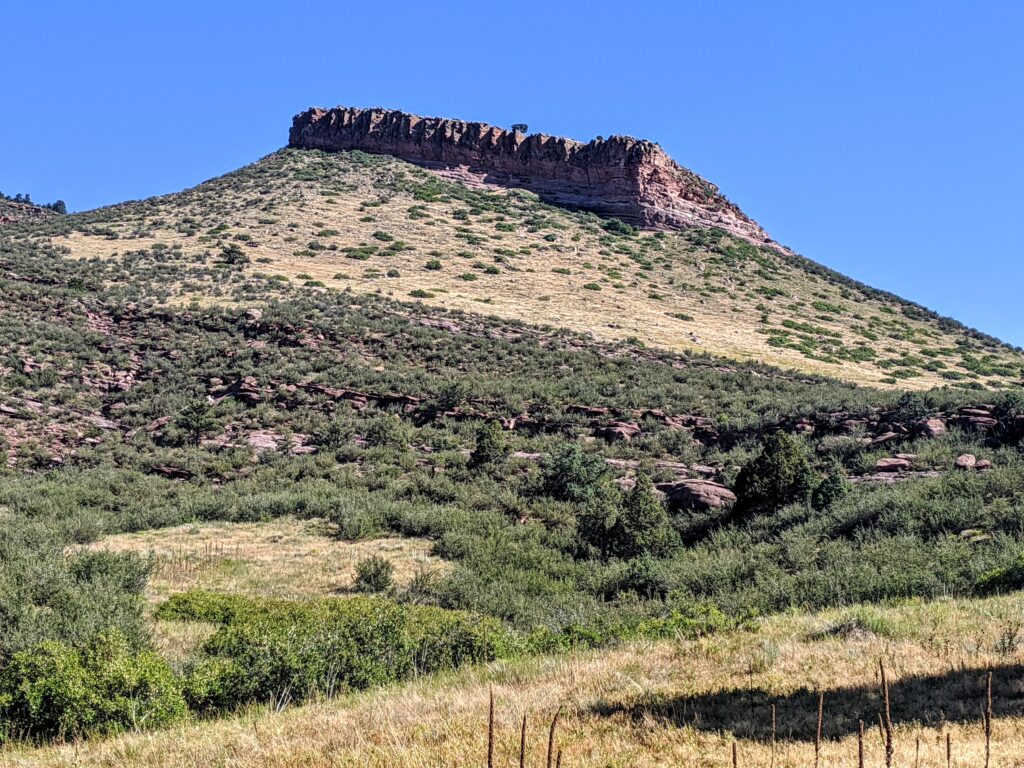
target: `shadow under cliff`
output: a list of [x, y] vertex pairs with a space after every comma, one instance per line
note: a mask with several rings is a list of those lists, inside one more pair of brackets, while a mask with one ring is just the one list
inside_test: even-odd
[[[769, 742], [772, 736], [771, 705], [776, 706], [778, 740], [813, 741], [817, 727], [819, 691], [805, 688], [780, 697], [758, 688], [740, 688], [689, 696], [657, 698], [629, 705], [598, 704], [590, 710], [600, 716], [626, 715], [636, 720], [656, 719], [677, 726], [689, 726], [713, 732], [729, 731], [740, 738]], [[954, 670], [940, 675], [911, 676], [889, 681], [892, 723], [915, 722], [931, 726], [952, 722], [981, 722], [985, 705], [987, 668]], [[880, 684], [825, 689], [822, 732], [825, 739], [838, 739], [857, 732], [861, 719], [867, 728], [878, 728], [878, 719], [883, 707]], [[995, 717], [1024, 715], [1024, 665], [1014, 664], [993, 667], [993, 713]]]

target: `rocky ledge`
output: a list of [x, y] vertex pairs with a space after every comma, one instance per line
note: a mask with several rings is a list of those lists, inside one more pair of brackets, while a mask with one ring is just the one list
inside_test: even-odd
[[550, 204], [591, 211], [647, 229], [675, 230], [699, 227], [718, 227], [753, 243], [777, 246], [764, 230], [721, 194], [716, 186], [674, 162], [656, 143], [624, 136], [600, 138], [584, 143], [565, 138], [505, 129], [482, 123], [440, 118], [425, 118], [394, 110], [337, 107], [332, 109], [312, 108], [294, 117], [289, 139], [289, 147], [330, 151], [356, 150], [389, 155], [433, 170], [463, 183], [528, 189]]

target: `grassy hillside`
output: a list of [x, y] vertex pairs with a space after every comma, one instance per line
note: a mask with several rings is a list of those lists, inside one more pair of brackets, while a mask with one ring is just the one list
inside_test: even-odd
[[[898, 677], [921, 669], [924, 689], [950, 706], [925, 712], [931, 740], [947, 720], [966, 741], [965, 712], [976, 712], [974, 681], [942, 677], [945, 664], [988, 664], [989, 646], [965, 656], [945, 642], [990, 607], [1009, 622], [1006, 597], [944, 612], [943, 598], [974, 600], [1024, 587], [1024, 397], [1007, 374], [967, 370], [984, 348], [1008, 362], [1017, 353], [895, 301], [814, 272], [812, 266], [703, 232], [659, 237], [544, 206], [523, 196], [465, 190], [384, 158], [281, 153], [182, 195], [0, 229], [0, 762], [66, 761], [73, 752], [36, 746], [87, 737], [89, 760], [196, 760], [179, 739], [181, 723], [230, 750], [252, 722], [229, 719], [252, 707], [286, 708], [496, 661], [509, 681], [537, 681], [532, 702], [571, 702], [575, 759], [607, 765], [616, 749], [643, 762], [710, 743], [716, 762], [732, 731], [763, 757], [763, 735], [731, 719], [750, 702], [714, 692], [742, 686], [709, 670], [718, 648], [752, 649], [763, 638], [796, 643], [793, 613], [913, 600], [893, 631], [867, 613], [872, 637], [864, 648], [815, 639], [776, 680], [770, 646], [744, 673], [783, 696], [799, 689], [807, 675], [860, 702], [883, 651]], [[623, 327], [577, 333], [557, 316], [503, 317], [501, 288], [570, 314], [607, 310], [620, 326], [628, 319], [614, 302], [636, 301], [665, 312], [725, 310], [725, 279], [782, 312], [798, 284], [825, 305], [803, 319], [846, 331], [872, 321], [862, 307], [879, 306], [879, 322], [876, 358], [830, 363], [774, 343], [787, 318], [756, 308], [753, 339], [800, 362], [885, 377], [904, 368], [875, 365], [902, 343], [948, 362], [966, 377], [923, 393], [869, 388], [848, 381], [646, 341]], [[337, 762], [431, 764], [431, 754], [478, 759], [479, 671], [397, 690], [434, 697], [419, 710], [428, 725], [456, 687], [469, 686], [450, 735], [411, 744], [378, 729], [373, 747], [344, 744]], [[280, 732], [271, 761], [335, 748], [329, 740], [295, 742], [330, 725], [351, 734], [355, 711], [387, 692], [301, 710], [267, 726]], [[630, 679], [657, 673], [648, 655], [680, 679], [680, 658], [700, 677], [672, 695], [715, 715], [713, 733], [632, 699]], [[593, 682], [578, 696], [542, 670], [570, 670], [589, 650]], [[827, 680], [823, 649], [848, 652], [846, 675]], [[997, 734], [1019, 726], [1019, 705], [1004, 695]], [[998, 652], [1016, 659], [1016, 629]], [[106, 737], [165, 727], [169, 735]], [[848, 753], [850, 718], [835, 735]], [[554, 280], [548, 301], [531, 281]], [[756, 618], [768, 634], [749, 634]]]
[[[592, 215], [576, 214], [541, 203], [530, 193], [468, 189], [401, 161], [357, 152], [332, 154], [285, 149], [241, 170], [182, 193], [114, 207], [73, 218], [69, 233], [53, 239], [78, 259], [122, 257], [140, 249], [165, 248], [173, 260], [189, 263], [228, 244], [238, 246], [249, 269], [300, 283], [420, 300], [429, 304], [572, 329], [603, 340], [635, 339], [669, 350], [697, 350], [741, 360], [755, 360], [863, 383], [919, 389], [950, 383], [978, 383], [993, 388], [1021, 382], [1024, 355], [1014, 349], [900, 299], [856, 283], [811, 262], [702, 229], [680, 234], [638, 232]], [[220, 286], [167, 271], [166, 300], [178, 302], [219, 300]]]
[[[858, 720], [866, 722], [865, 764], [884, 765], [884, 747], [876, 722], [882, 706], [878, 683], [878, 659], [884, 659], [890, 676], [895, 764], [945, 768], [947, 734], [951, 741], [953, 766], [984, 765], [985, 740], [980, 714], [984, 706], [986, 670], [993, 670], [992, 766], [1013, 766], [1024, 734], [1020, 686], [1020, 600], [988, 599], [779, 616], [742, 631], [691, 640], [634, 643], [618, 649], [498, 664], [376, 692], [275, 712], [262, 706], [221, 722], [188, 724], [168, 731], [33, 751], [17, 750], [6, 755], [8, 765], [94, 768], [128, 764], [142, 767], [181, 768], [210, 765], [249, 767], [483, 765], [486, 757], [488, 694], [493, 689], [496, 705], [495, 765], [517, 765], [522, 717], [527, 715], [527, 765], [544, 766], [550, 719], [558, 707], [562, 713], [556, 738], [565, 766], [730, 766], [733, 743], [741, 766], [813, 766], [819, 691], [824, 694], [821, 765], [856, 767]], [[771, 745], [771, 705], [776, 706], [777, 740]]]

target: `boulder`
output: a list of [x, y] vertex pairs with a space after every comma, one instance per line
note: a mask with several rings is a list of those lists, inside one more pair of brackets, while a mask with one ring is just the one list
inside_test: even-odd
[[731, 506], [736, 500], [735, 494], [723, 485], [709, 480], [699, 479], [688, 479], [670, 483], [657, 484], [657, 489], [665, 493], [671, 506], [680, 509], [710, 510]]
[[961, 454], [955, 461], [954, 465], [957, 470], [966, 471], [974, 469], [977, 463], [977, 460], [975, 456], [971, 454]]
[[992, 462], [988, 460], [978, 460], [974, 467], [976, 471], [984, 471], [990, 469], [992, 466]]
[[909, 470], [912, 465], [910, 460], [903, 458], [884, 458], [878, 460], [875, 465], [875, 472], [897, 472]]
[[916, 430], [921, 436], [929, 438], [936, 438], [945, 434], [947, 430], [946, 422], [942, 419], [933, 417], [923, 419], [917, 423]]
[[602, 437], [610, 442], [623, 441], [629, 441], [641, 432], [641, 427], [635, 422], [614, 421], [606, 425], [597, 429], [594, 434], [598, 437]]

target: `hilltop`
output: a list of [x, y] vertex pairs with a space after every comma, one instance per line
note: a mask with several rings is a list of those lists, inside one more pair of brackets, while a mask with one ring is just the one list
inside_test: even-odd
[[[382, 294], [407, 301], [565, 328], [613, 343], [631, 339], [666, 350], [701, 352], [880, 386], [920, 389], [947, 384], [998, 387], [1019, 384], [1024, 358], [1019, 350], [895, 296], [860, 284], [765, 240], [766, 235], [710, 185], [675, 165], [653, 144], [620, 138], [583, 144], [449, 121], [402, 121], [389, 112], [315, 111], [298, 116], [291, 133], [292, 144], [392, 148], [420, 164], [358, 149], [333, 151], [284, 149], [242, 169], [183, 192], [78, 215], [50, 238], [77, 259], [120, 258], [140, 249], [170, 249], [186, 261], [232, 246], [244, 254], [247, 270], [318, 288]], [[621, 219], [551, 204], [550, 179], [517, 171], [513, 179], [542, 191], [503, 187], [472, 157], [493, 155], [497, 165], [539, 166], [555, 178], [621, 155], [636, 159], [636, 168], [670, 169], [682, 181], [673, 200], [693, 213], [681, 229], [639, 229]], [[213, 285], [175, 279], [171, 273], [164, 288], [168, 302], [215, 301]], [[630, 196], [633, 218], [662, 215]], [[471, 176], [488, 180], [485, 185], [463, 183]], [[396, 148], [397, 135], [417, 138]], [[444, 172], [431, 157], [448, 157]], [[628, 215], [621, 198], [613, 212]], [[558, 180], [556, 198], [568, 188]]]

